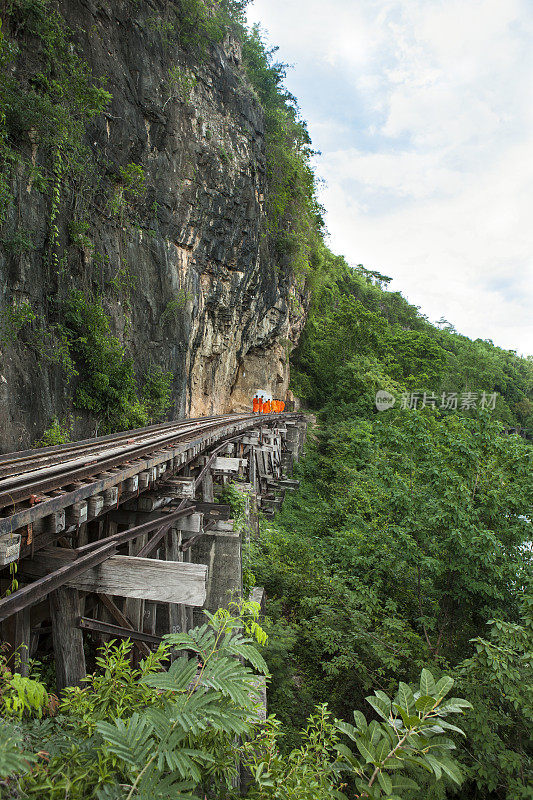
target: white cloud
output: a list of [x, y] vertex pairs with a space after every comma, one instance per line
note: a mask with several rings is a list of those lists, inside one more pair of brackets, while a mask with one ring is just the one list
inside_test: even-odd
[[443, 314], [463, 332], [473, 337], [490, 338], [502, 346], [533, 353], [533, 327], [530, 320], [533, 303], [533, 226], [529, 218], [532, 204], [533, 60], [533, 7], [525, 0], [331, 0], [326, 6], [317, 0], [256, 0], [251, 13], [269, 30], [272, 43], [280, 44], [279, 58], [296, 64], [287, 81], [298, 96], [315, 143], [322, 151], [317, 170], [328, 182], [321, 196], [326, 207], [332, 247], [354, 263], [361, 263], [395, 277], [394, 285], [434, 320]]

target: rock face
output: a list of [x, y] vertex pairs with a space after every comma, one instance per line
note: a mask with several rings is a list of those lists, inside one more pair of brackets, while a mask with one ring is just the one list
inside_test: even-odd
[[[194, 59], [175, 44], [167, 42], [150, 20], [165, 7], [163, 2], [139, 3], [83, 0], [65, 0], [58, 5], [95, 77], [106, 76], [106, 88], [114, 97], [105, 112], [90, 122], [86, 138], [104, 185], [130, 163], [143, 165], [147, 189], [141, 200], [129, 202], [126, 214], [112, 214], [98, 191], [92, 198], [88, 214], [90, 244], [73, 240], [69, 225], [77, 197], [63, 204], [58, 216], [61, 267], [52, 275], [45, 259], [51, 201], [19, 170], [14, 187], [15, 200], [5, 227], [20, 225], [32, 234], [33, 250], [0, 253], [0, 276], [3, 308], [28, 301], [37, 314], [46, 317], [47, 299], [71, 286], [98, 295], [111, 318], [113, 330], [131, 353], [139, 377], [152, 362], [173, 373], [173, 404], [169, 417], [194, 416], [249, 408], [255, 388], [269, 388], [276, 397], [286, 398], [289, 378], [288, 357], [303, 326], [308, 296], [290, 270], [274, 263], [269, 252], [265, 213], [266, 185], [264, 128], [261, 107], [245, 79], [239, 46], [230, 40], [210, 47], [203, 59]], [[68, 386], [61, 369], [22, 341], [2, 345], [0, 388], [0, 449], [24, 448], [41, 435], [54, 416], [62, 417], [71, 410], [73, 385]], [[77, 414], [74, 436], [94, 433], [91, 420]]]

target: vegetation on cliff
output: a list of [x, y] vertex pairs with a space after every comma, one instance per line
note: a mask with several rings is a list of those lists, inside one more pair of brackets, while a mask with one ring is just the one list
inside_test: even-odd
[[[132, 362], [135, 335], [139, 336], [132, 299], [140, 294], [139, 266], [132, 257], [132, 241], [146, 241], [164, 259], [164, 246], [174, 246], [176, 239], [160, 240], [163, 218], [168, 220], [168, 210], [162, 210], [147, 157], [135, 160], [135, 153], [109, 153], [107, 145], [120, 133], [111, 87], [120, 98], [121, 88], [104, 71], [99, 11], [94, 10], [95, 25], [88, 30], [76, 29], [68, 8], [48, 0], [8, 0], [3, 5], [0, 45], [0, 232], [8, 289], [0, 305], [0, 356], [7, 363], [40, 364], [63, 407], [52, 409], [63, 431], [69, 430], [68, 413], [73, 410], [85, 423], [84, 433], [111, 431], [135, 426], [165, 413], [165, 385], [148, 409], [144, 395], [154, 392], [153, 369], [166, 376], [172, 366], [172, 391], [183, 378], [178, 364], [156, 352], [151, 365], [140, 355]], [[132, 0], [130, 11], [135, 23], [134, 43], [158, 55], [165, 78], [159, 94], [150, 98], [153, 110], [141, 109], [146, 119], [154, 112], [166, 135], [182, 105], [184, 119], [205, 131], [205, 147], [216, 153], [217, 169], [227, 170], [234, 155], [231, 142], [207, 145], [212, 134], [195, 106], [201, 98], [200, 78], [219, 48], [241, 47], [243, 63], [227, 65], [232, 91], [239, 93], [257, 118], [259, 133], [263, 125], [266, 187], [257, 234], [253, 264], [259, 256], [273, 283], [296, 284], [302, 293], [319, 266], [323, 224], [310, 162], [313, 151], [295, 100], [283, 86], [285, 69], [263, 45], [258, 29], [248, 30], [244, 23], [245, 0], [177, 0], [147, 8]], [[171, 325], [191, 297], [180, 284], [160, 315], [161, 333], [183, 336], [184, 331]], [[82, 339], [98, 343], [105, 368], [90, 376], [79, 358]], [[183, 175], [175, 181], [178, 196], [199, 168], [180, 159]], [[39, 260], [40, 286], [29, 286], [24, 272]], [[76, 321], [74, 332], [64, 324], [65, 314]], [[108, 17], [116, 12], [104, 4], [100, 12]], [[116, 9], [117, 21], [125, 13], [122, 7]]]

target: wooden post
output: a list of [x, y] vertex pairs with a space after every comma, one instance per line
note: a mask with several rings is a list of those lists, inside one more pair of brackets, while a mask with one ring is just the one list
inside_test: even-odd
[[9, 668], [13, 671], [19, 672], [22, 676], [27, 676], [28, 672], [28, 664], [30, 653], [30, 608], [28, 607], [5, 620], [2, 624], [2, 636], [11, 647], [11, 652], [7, 654], [9, 661]]
[[[124, 614], [128, 619], [136, 630], [141, 630], [144, 610], [144, 600], [141, 599], [127, 598], [124, 607]], [[130, 555], [134, 556], [144, 547], [148, 540], [148, 535], [145, 534], [130, 542], [128, 550]]]
[[155, 635], [156, 631], [156, 613], [157, 605], [155, 601], [145, 600], [144, 607], [143, 627], [143, 631], [150, 634]]
[[58, 691], [62, 691], [66, 686], [80, 685], [86, 674], [85, 660], [82, 631], [76, 627], [77, 621], [81, 614], [80, 599], [78, 590], [72, 588], [62, 587], [50, 593], [49, 597], [56, 670], [56, 681]]
[[256, 479], [256, 464], [255, 449], [254, 445], [250, 445], [248, 449], [248, 479], [250, 483], [255, 490], [257, 490]]
[[212, 473], [210, 469], [208, 469], [203, 478], [202, 483], [202, 491], [203, 501], [211, 503], [214, 502], [214, 498], [213, 479]]
[[[179, 544], [181, 544], [181, 532], [173, 527], [167, 535], [166, 559], [169, 561], [183, 561], [180, 557]], [[181, 633], [183, 630], [180, 625], [180, 605], [173, 603], [169, 603], [169, 633]]]

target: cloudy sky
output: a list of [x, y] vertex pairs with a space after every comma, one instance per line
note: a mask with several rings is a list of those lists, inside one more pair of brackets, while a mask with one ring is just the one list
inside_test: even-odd
[[285, 83], [298, 99], [315, 145], [321, 152], [316, 168], [326, 183], [321, 190], [332, 250], [344, 254], [351, 264], [359, 263], [393, 277], [392, 289], [400, 291], [433, 321], [443, 316], [469, 337], [493, 340], [496, 345], [533, 355], [533, 0], [256, 0], [249, 10], [249, 22], [261, 22], [269, 43], [279, 45], [278, 59], [293, 65]]

